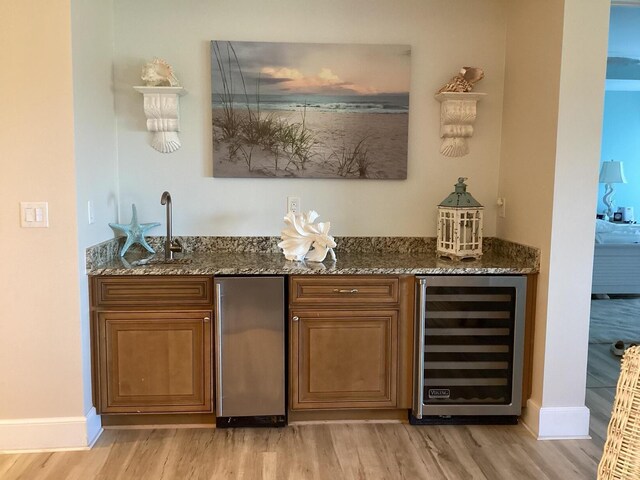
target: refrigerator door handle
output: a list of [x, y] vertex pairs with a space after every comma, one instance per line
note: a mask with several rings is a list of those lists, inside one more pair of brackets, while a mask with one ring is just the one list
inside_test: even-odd
[[417, 320], [415, 327], [415, 347], [414, 380], [413, 413], [414, 417], [418, 419], [422, 419], [422, 409], [424, 401], [424, 352], [426, 313], [425, 309], [426, 305], [426, 279], [419, 279], [418, 288], [419, 290], [417, 304], [418, 311]]
[[222, 416], [223, 397], [222, 386], [222, 318], [221, 295], [221, 285], [216, 282], [215, 287], [216, 302], [215, 309], [215, 330], [214, 334], [215, 338], [215, 361], [216, 383], [216, 414], [218, 417]]

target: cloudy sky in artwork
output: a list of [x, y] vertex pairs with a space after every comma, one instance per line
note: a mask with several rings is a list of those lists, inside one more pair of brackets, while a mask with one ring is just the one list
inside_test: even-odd
[[284, 95], [302, 94], [345, 95], [405, 94], [409, 92], [410, 74], [410, 46], [403, 45], [322, 44], [212, 41], [212, 80], [214, 93], [219, 92], [222, 81], [222, 69], [233, 87], [233, 93], [240, 94], [245, 87], [251, 95], [258, 87], [261, 94]]

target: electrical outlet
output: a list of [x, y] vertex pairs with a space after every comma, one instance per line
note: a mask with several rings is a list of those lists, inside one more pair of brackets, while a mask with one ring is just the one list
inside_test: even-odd
[[291, 196], [287, 196], [287, 213], [291, 213], [298, 214], [301, 212], [300, 199], [300, 197]]
[[95, 222], [95, 217], [94, 212], [93, 203], [90, 199], [87, 203], [88, 220], [88, 224], [94, 224]]
[[506, 218], [506, 198], [502, 197], [497, 198], [498, 212], [498, 216], [501, 218]]

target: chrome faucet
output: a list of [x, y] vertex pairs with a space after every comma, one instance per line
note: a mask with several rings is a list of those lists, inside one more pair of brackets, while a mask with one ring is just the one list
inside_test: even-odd
[[161, 204], [166, 206], [166, 224], [167, 230], [165, 242], [165, 260], [173, 260], [175, 252], [183, 252], [183, 247], [179, 240], [172, 238], [172, 201], [170, 192], [166, 191], [162, 193]]

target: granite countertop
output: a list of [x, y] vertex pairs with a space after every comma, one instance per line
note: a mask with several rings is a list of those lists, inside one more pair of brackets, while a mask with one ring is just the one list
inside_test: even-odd
[[[357, 240], [343, 238], [336, 249], [337, 261], [333, 262], [328, 258], [323, 263], [287, 261], [281, 253], [273, 249], [274, 237], [245, 237], [252, 239], [265, 238], [262, 250], [259, 242], [254, 240], [250, 247], [235, 238], [231, 246], [219, 242], [222, 237], [216, 237], [215, 245], [210, 242], [203, 248], [202, 237], [184, 237], [187, 253], [177, 255], [176, 261], [164, 263], [164, 253], [160, 251], [154, 256], [146, 252], [129, 251], [123, 259], [117, 255], [99, 254], [91, 258], [87, 251], [87, 274], [92, 275], [230, 275], [257, 274], [266, 275], [307, 274], [524, 274], [537, 273], [539, 263], [537, 249], [497, 239], [488, 239], [486, 253], [478, 260], [453, 261], [436, 257], [434, 245], [430, 238], [391, 241], [388, 236], [383, 241], [379, 236], [373, 242], [371, 238]], [[161, 245], [162, 237], [155, 237], [155, 245]], [[114, 252], [114, 244], [102, 248], [110, 248]]]

